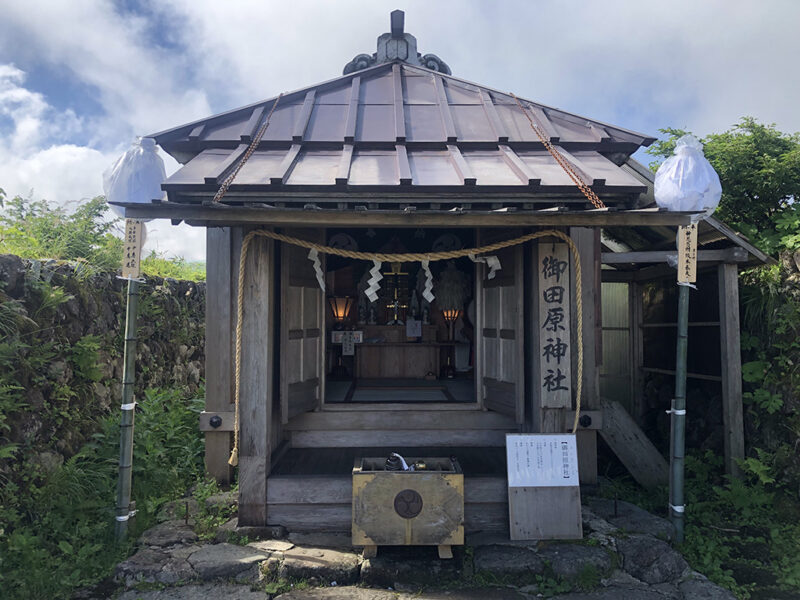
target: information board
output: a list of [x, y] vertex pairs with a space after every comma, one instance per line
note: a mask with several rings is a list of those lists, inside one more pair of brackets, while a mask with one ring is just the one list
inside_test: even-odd
[[508, 434], [506, 440], [507, 451], [508, 481], [509, 487], [559, 487], [579, 485], [576, 438], [575, 434]]
[[140, 260], [144, 234], [144, 225], [141, 220], [126, 219], [125, 224], [125, 233], [123, 251], [122, 278], [127, 279], [135, 279], [139, 277], [140, 273]]

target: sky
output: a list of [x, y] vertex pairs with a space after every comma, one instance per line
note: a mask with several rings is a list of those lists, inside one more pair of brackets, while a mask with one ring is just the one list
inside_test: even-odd
[[[700, 135], [727, 130], [747, 115], [787, 132], [800, 132], [800, 34], [800, 0], [672, 0], [665, 2], [634, 0], [314, 0], [5, 0], [0, 3], [0, 186], [9, 196], [28, 195], [71, 206], [102, 193], [102, 174], [128, 147], [135, 138], [337, 77], [356, 53], [374, 53], [377, 36], [389, 30], [389, 11], [399, 8], [406, 12], [405, 29], [418, 39], [418, 51], [438, 54], [458, 77], [591, 118], [655, 136], [662, 127], [682, 127]], [[205, 259], [205, 230], [155, 221], [149, 224], [146, 248], [192, 260]], [[180, 166], [163, 152], [168, 175]]]

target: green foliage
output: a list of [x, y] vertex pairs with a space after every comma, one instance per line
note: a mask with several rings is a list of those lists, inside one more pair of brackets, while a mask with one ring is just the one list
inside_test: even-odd
[[[198, 502], [199, 510], [196, 516], [195, 530], [199, 538], [205, 540], [209, 540], [214, 539], [218, 528], [232, 518], [236, 511], [235, 507], [231, 506], [219, 507], [211, 509], [207, 506], [206, 500], [211, 497], [222, 492], [214, 478], [207, 478], [197, 483], [193, 495]], [[234, 543], [242, 540], [237, 540], [229, 539], [228, 541]], [[238, 487], [234, 487], [231, 491], [235, 493]]]
[[[702, 139], [706, 156], [719, 175], [723, 192], [717, 216], [752, 238], [767, 252], [774, 253], [784, 244], [790, 243], [796, 246], [800, 241], [797, 225], [800, 214], [792, 202], [800, 196], [800, 134], [788, 134], [778, 131], [774, 125], [765, 125], [750, 117], [745, 117], [728, 131], [718, 134], [712, 134]], [[659, 130], [668, 137], [651, 145], [647, 153], [662, 159], [672, 154], [676, 140], [687, 132], [679, 129], [666, 128]], [[650, 166], [655, 170], [659, 163], [655, 162]]]
[[46, 258], [85, 261], [100, 270], [115, 269], [120, 265], [122, 256], [122, 240], [113, 234], [117, 219], [107, 219], [107, 206], [104, 197], [97, 197], [81, 204], [71, 213], [61, 207], [55, 207], [44, 200], [34, 200], [17, 196], [3, 202], [4, 213], [0, 214], [0, 253], [15, 254], [24, 258]]
[[179, 280], [196, 281], [205, 281], [205, 263], [187, 262], [183, 257], [168, 258], [161, 254], [155, 251], [151, 251], [149, 255], [142, 260], [141, 268], [143, 273], [147, 275]]
[[[0, 573], [0, 586], [4, 598], [47, 599], [67, 598], [75, 588], [93, 583], [108, 575], [112, 567], [126, 556], [130, 546], [118, 546], [113, 539], [113, 509], [115, 496], [119, 447], [119, 417], [117, 413], [100, 421], [98, 433], [61, 467], [45, 473], [29, 462], [23, 466], [31, 473], [19, 483], [9, 483], [0, 489], [0, 554], [3, 558]], [[160, 505], [182, 493], [202, 472], [203, 443], [196, 424], [201, 405], [199, 401], [184, 398], [180, 392], [172, 390], [148, 390], [139, 402], [135, 428], [135, 455], [133, 477], [133, 496], [139, 511], [132, 537], [151, 524]]]

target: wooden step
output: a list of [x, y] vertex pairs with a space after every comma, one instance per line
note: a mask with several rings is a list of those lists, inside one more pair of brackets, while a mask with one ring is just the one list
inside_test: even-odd
[[407, 446], [412, 445], [446, 447], [453, 446], [500, 447], [505, 445], [505, 434], [511, 430], [499, 429], [432, 429], [422, 430], [404, 429], [392, 430], [381, 429], [377, 430], [295, 430], [291, 432], [291, 444], [293, 448], [337, 448], [360, 447]]
[[459, 429], [478, 429], [516, 431], [517, 427], [513, 418], [496, 412], [476, 410], [415, 410], [398, 411], [354, 410], [343, 411], [331, 410], [304, 413], [293, 418], [284, 427], [288, 431], [301, 430], [348, 430], [403, 429], [426, 430]]

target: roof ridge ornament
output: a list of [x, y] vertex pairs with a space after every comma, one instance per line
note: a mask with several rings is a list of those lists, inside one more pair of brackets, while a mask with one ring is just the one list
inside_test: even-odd
[[372, 54], [358, 54], [343, 68], [343, 76], [379, 64], [398, 61], [451, 75], [451, 71], [448, 65], [436, 55], [432, 54], [423, 55], [417, 51], [417, 40], [413, 35], [404, 32], [404, 10], [395, 10], [390, 13], [390, 31], [379, 36], [377, 40], [377, 52]]

